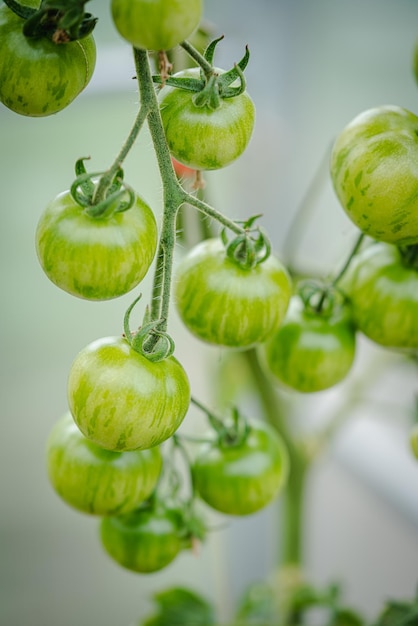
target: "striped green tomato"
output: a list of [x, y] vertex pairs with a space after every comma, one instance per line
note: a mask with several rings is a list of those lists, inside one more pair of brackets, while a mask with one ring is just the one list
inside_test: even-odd
[[132, 208], [121, 212], [116, 211], [107, 213], [104, 217], [92, 217], [87, 214], [83, 207], [76, 202], [70, 192], [66, 191], [58, 195], [46, 208], [40, 218], [36, 232], [36, 248], [39, 261], [48, 278], [56, 285], [70, 294], [89, 300], [106, 300], [120, 296], [132, 290], [145, 276], [153, 260], [156, 250], [158, 233], [154, 214], [147, 204], [137, 194]]
[[76, 357], [70, 369], [68, 384], [69, 407], [76, 423], [84, 435], [98, 445], [108, 450], [123, 451], [149, 448], [159, 444], [173, 435], [185, 417], [190, 401], [190, 388], [187, 375], [179, 362], [172, 356], [157, 362], [151, 361], [133, 349], [124, 337], [106, 337], [93, 342], [85, 347]]
[[126, 513], [135, 509], [152, 494], [159, 478], [162, 466], [162, 458], [158, 446], [149, 450], [126, 452], [111, 452], [101, 448], [84, 437], [75, 424], [69, 412], [54, 425], [47, 442], [47, 467], [49, 479], [57, 494], [69, 505], [85, 513], [104, 516]]
[[354, 323], [363, 334], [376, 343], [386, 347], [413, 350], [418, 350], [418, 270], [408, 266], [403, 260], [400, 250], [395, 246], [379, 242], [363, 250], [354, 260], [342, 285], [351, 302]]
[[[249, 95], [245, 92], [235, 97], [221, 99], [220, 107], [214, 110], [206, 106], [196, 106], [193, 101], [194, 92], [184, 90], [166, 85], [159, 94], [160, 108], [164, 129], [171, 154], [179, 162], [195, 170], [213, 170], [225, 167], [237, 159], [245, 150], [250, 140], [253, 130], [255, 119], [255, 107]], [[183, 77], [200, 78], [199, 68], [192, 68], [175, 74], [174, 77]], [[223, 70], [217, 70], [220, 74]]]
[[96, 48], [92, 34], [82, 39], [63, 44], [56, 44], [46, 38], [29, 39], [21, 32], [25, 21], [3, 4], [0, 8], [0, 102], [15, 112], [27, 116], [45, 116], [53, 114], [63, 109], [71, 103], [88, 84], [94, 71], [96, 59]]
[[123, 38], [137, 48], [157, 51], [170, 49], [176, 46], [189, 37], [199, 24], [202, 12], [202, 0], [112, 0], [111, 5], [112, 18], [117, 29]]
[[182, 545], [180, 530], [176, 513], [162, 506], [151, 505], [145, 505], [137, 510], [126, 515], [107, 517], [101, 521], [100, 528], [101, 542], [107, 553], [120, 565], [132, 571], [139, 573], [149, 573], [161, 570], [172, 562], [180, 552]]
[[331, 158], [331, 175], [336, 194], [348, 216], [360, 230], [376, 240], [402, 245], [408, 245], [418, 242], [418, 117], [406, 109], [396, 106], [382, 106], [365, 111], [358, 116], [341, 131], [334, 145]]
[[261, 510], [276, 498], [286, 483], [289, 470], [288, 452], [280, 436], [271, 426], [263, 422], [253, 421], [246, 437], [237, 443], [221, 443], [217, 441], [203, 445], [197, 454], [192, 467], [194, 485], [202, 500], [216, 510], [229, 515], [248, 515]]
[[176, 270], [175, 299], [178, 312], [186, 327], [199, 338], [208, 343], [233, 347], [248, 347], [264, 341], [275, 332], [283, 319], [290, 299], [291, 283], [287, 270], [275, 256], [271, 255], [263, 262], [250, 269], [246, 269], [227, 256], [224, 245], [220, 239], [209, 239], [195, 246], [180, 262]]
[[261, 348], [267, 369], [277, 381], [292, 389], [305, 393], [316, 392], [329, 388], [343, 380], [351, 369], [355, 355], [355, 329], [349, 308], [345, 306], [339, 307], [329, 314], [317, 313], [304, 305], [299, 295], [293, 295], [285, 319], [279, 329]]

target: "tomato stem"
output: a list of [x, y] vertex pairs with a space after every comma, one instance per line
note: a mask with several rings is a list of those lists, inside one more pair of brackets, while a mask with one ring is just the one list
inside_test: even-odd
[[115, 160], [108, 170], [101, 176], [95, 190], [93, 197], [93, 204], [97, 204], [104, 200], [107, 192], [123, 162], [133, 146], [141, 130], [149, 112], [149, 105], [141, 105], [131, 130], [127, 138]]
[[186, 193], [179, 183], [173, 167], [161, 120], [158, 102], [153, 83], [147, 51], [134, 48], [134, 58], [139, 87], [141, 107], [145, 112], [155, 151], [162, 181], [164, 207], [159, 246], [152, 290], [151, 319], [161, 319], [160, 329], [165, 331], [167, 327], [171, 290], [173, 255], [176, 238], [175, 228], [177, 211], [185, 200]]
[[214, 69], [212, 65], [189, 41], [183, 41], [180, 45], [189, 55], [202, 69], [204, 73], [207, 78], [214, 73]]
[[235, 221], [231, 220], [208, 204], [197, 196], [191, 194], [187, 194], [185, 200], [189, 204], [193, 206], [199, 210], [206, 215], [216, 220], [222, 225], [237, 234], [245, 234], [245, 229], [238, 225]]
[[283, 565], [301, 566], [303, 558], [303, 504], [306, 478], [309, 467], [309, 459], [302, 445], [297, 442], [290, 432], [284, 417], [283, 405], [277, 392], [265, 375], [265, 373], [260, 364], [254, 348], [243, 353], [249, 365], [253, 380], [256, 386], [265, 417], [270, 424], [276, 429], [283, 439], [288, 450], [290, 462], [290, 472], [287, 485], [284, 491], [284, 499], [282, 533], [279, 562]]
[[349, 267], [353, 259], [359, 250], [362, 244], [365, 237], [364, 233], [361, 233], [357, 238], [355, 243], [347, 259], [342, 268], [331, 282], [331, 287], [336, 287], [345, 274]]
[[176, 237], [176, 219], [178, 211], [183, 204], [188, 203], [219, 222], [224, 226], [239, 234], [245, 232], [242, 228], [202, 200], [184, 190], [176, 175], [167, 143], [161, 118], [158, 101], [153, 82], [148, 55], [146, 51], [134, 48], [134, 57], [140, 96], [140, 111], [133, 129], [126, 143], [113, 167], [120, 166], [121, 159], [126, 155], [145, 119], [147, 120], [154, 147], [162, 181], [164, 209], [152, 292], [151, 319], [161, 320], [159, 327], [162, 331], [166, 331], [170, 304], [173, 260]]

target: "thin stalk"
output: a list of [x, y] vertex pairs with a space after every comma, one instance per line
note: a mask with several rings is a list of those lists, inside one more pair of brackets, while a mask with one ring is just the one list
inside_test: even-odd
[[179, 45], [187, 52], [191, 58], [193, 58], [202, 69], [206, 76], [210, 76], [214, 71], [212, 66], [200, 52], [192, 45], [188, 41], [184, 41]]
[[290, 457], [290, 473], [284, 496], [284, 500], [282, 532], [282, 550], [280, 556], [280, 564], [301, 566], [303, 562], [303, 510], [305, 479], [309, 468], [309, 462], [303, 451], [297, 444], [289, 431], [283, 413], [283, 407], [275, 390], [270, 383], [261, 367], [255, 349], [244, 352], [251, 370], [263, 409], [266, 418], [279, 433], [285, 442]]
[[185, 201], [199, 210], [206, 215], [216, 220], [225, 227], [229, 229], [233, 232], [237, 234], [242, 234], [246, 231], [232, 220], [231, 220], [222, 214], [198, 197], [191, 194], [187, 194]]
[[133, 146], [146, 119], [149, 111], [148, 106], [141, 105], [136, 118], [129, 134], [119, 153], [111, 166], [101, 177], [99, 181], [94, 194], [93, 203], [97, 204], [105, 198], [106, 192], [113, 180], [115, 175]]
[[361, 233], [358, 237], [345, 263], [342, 268], [331, 282], [331, 287], [336, 287], [348, 269], [354, 257], [359, 250], [365, 237], [364, 233]]

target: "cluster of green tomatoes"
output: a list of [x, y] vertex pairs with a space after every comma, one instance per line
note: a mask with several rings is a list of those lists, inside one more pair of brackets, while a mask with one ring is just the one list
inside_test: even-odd
[[[294, 286], [288, 271], [270, 249], [267, 236], [250, 220], [229, 238], [226, 232], [195, 245], [177, 265], [172, 295], [182, 322], [195, 337], [214, 346], [238, 350], [256, 348], [267, 376], [283, 387], [306, 394], [327, 389], [344, 380], [354, 363], [357, 331], [386, 348], [416, 351], [418, 347], [418, 186], [415, 171], [418, 118], [399, 107], [381, 107], [361, 115], [341, 132], [332, 153], [331, 176], [341, 204], [367, 240], [339, 281], [319, 284], [309, 280]], [[213, 430], [189, 462], [193, 498], [185, 500], [176, 487], [167, 491], [173, 469], [165, 454], [171, 441], [180, 446], [179, 429], [190, 407], [191, 393], [187, 372], [174, 356], [172, 339], [147, 315], [138, 331], [129, 330], [130, 308], [125, 316], [124, 334], [94, 340], [75, 357], [68, 378], [68, 413], [54, 425], [47, 446], [48, 474], [54, 488], [64, 501], [77, 510], [100, 517], [103, 548], [121, 565], [137, 572], [157, 571], [170, 563], [181, 550], [205, 534], [194, 505], [197, 498], [224, 515], [251, 515], [270, 503], [285, 486], [289, 471], [289, 457], [283, 440], [271, 426], [256, 420], [247, 422], [236, 411], [231, 419], [221, 420], [208, 413]], [[101, 202], [95, 203], [98, 181], [85, 174], [81, 160], [76, 169], [80, 175], [71, 188], [55, 198], [41, 215], [36, 234], [37, 256], [50, 281], [73, 296], [95, 301], [119, 297], [137, 287], [149, 271], [158, 251], [159, 234], [154, 212], [142, 198], [122, 181], [122, 171], [118, 171]], [[0, 100], [15, 112], [32, 116], [49, 115], [67, 106], [88, 83], [94, 68], [95, 50], [89, 14], [75, 12], [69, 28], [53, 0], [43, 0], [41, 16], [32, 8], [27, 15], [18, 15], [7, 6], [0, 7]], [[159, 92], [160, 115], [168, 147], [175, 160], [194, 170], [219, 169], [237, 159], [249, 143], [254, 123], [254, 104], [239, 81], [242, 67], [233, 74], [219, 70], [214, 73], [193, 69], [174, 75]], [[134, 48], [157, 51], [170, 49], [187, 39], [201, 20], [201, 0], [111, 0], [111, 10], [116, 29]], [[209, 65], [214, 48], [204, 57]]]

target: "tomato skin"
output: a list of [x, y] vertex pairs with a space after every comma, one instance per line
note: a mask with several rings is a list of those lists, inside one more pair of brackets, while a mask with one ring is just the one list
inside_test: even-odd
[[100, 526], [100, 534], [102, 544], [109, 556], [113, 558], [118, 564], [132, 571], [139, 573], [149, 573], [161, 570], [174, 560], [180, 551], [182, 546], [176, 515], [169, 510], [162, 508], [145, 507], [126, 515], [107, 517], [102, 520]]
[[171, 49], [189, 37], [199, 24], [202, 12], [202, 0], [112, 0], [111, 7], [113, 22], [122, 37], [137, 48], [158, 51]]
[[261, 349], [267, 369], [277, 381], [292, 389], [306, 393], [317, 392], [333, 386], [345, 378], [352, 366], [355, 356], [355, 329], [346, 306], [328, 316], [314, 313], [305, 308], [299, 296], [293, 295], [285, 319], [275, 335], [269, 339]]
[[[255, 120], [255, 107], [249, 95], [245, 92], [238, 96], [221, 100], [221, 104], [218, 109], [212, 110], [206, 106], [200, 107], [195, 106], [193, 102], [193, 92], [183, 90], [166, 85], [159, 94], [160, 109], [163, 125], [170, 151], [177, 161], [195, 170], [213, 170], [222, 168], [233, 162], [244, 152], [248, 145], [252, 134]], [[179, 77], [184, 76], [199, 78], [199, 68], [193, 68], [179, 72], [173, 76]], [[222, 69], [217, 71], [222, 74]]]
[[354, 259], [346, 278], [342, 285], [351, 302], [354, 323], [363, 334], [376, 343], [389, 348], [394, 348], [414, 350], [418, 349], [418, 270], [403, 265], [401, 255], [397, 247], [389, 244], [379, 243], [366, 248]]
[[71, 103], [88, 84], [94, 71], [96, 59], [96, 48], [92, 34], [83, 39], [64, 44], [55, 44], [47, 38], [30, 39], [24, 36], [22, 30], [24, 21], [4, 5], [0, 7], [0, 101], [7, 107], [17, 113], [28, 116], [45, 116], [53, 114], [63, 109]]
[[194, 485], [202, 500], [216, 510], [229, 515], [247, 515], [257, 512], [269, 504], [279, 493], [287, 481], [289, 469], [289, 460], [287, 450], [282, 440], [274, 429], [266, 423], [252, 421], [249, 434], [243, 442], [237, 445], [220, 445], [217, 441], [203, 445], [195, 458], [192, 469]]
[[172, 356], [158, 362], [153, 362], [131, 348], [127, 340], [122, 337], [106, 337], [95, 341], [85, 347], [76, 357], [70, 369], [68, 384], [68, 395], [69, 407], [76, 423], [84, 435], [99, 446], [109, 450], [123, 451], [149, 448], [159, 444], [173, 435], [183, 420], [188, 409], [190, 401], [190, 388], [188, 378], [181, 364]]
[[283, 319], [289, 302], [291, 290], [291, 282], [287, 271], [278, 259], [272, 255], [264, 262], [251, 269], [245, 269], [226, 256], [225, 248], [221, 240], [216, 238], [203, 241], [197, 245], [182, 259], [177, 268], [174, 295], [178, 312], [185, 326], [195, 335], [202, 340], [212, 344], [234, 347], [248, 347], [264, 341], [275, 331]]
[[149, 450], [128, 452], [113, 452], [102, 449], [84, 437], [75, 424], [69, 412], [54, 425], [47, 442], [47, 466], [49, 479], [55, 491], [67, 504], [85, 513], [104, 516], [126, 513], [135, 509], [151, 495], [158, 481], [162, 466], [162, 458], [158, 446]]
[[70, 192], [66, 191], [57, 196], [46, 208], [40, 218], [36, 232], [36, 249], [39, 261], [45, 273], [54, 284], [72, 295], [89, 300], [106, 300], [121, 296], [136, 287], [145, 276], [153, 260], [156, 251], [158, 234], [156, 221], [153, 212], [138, 195], [134, 204], [130, 209], [101, 218], [90, 217], [73, 198]]
[[331, 176], [337, 196], [348, 216], [360, 230], [374, 239], [400, 245], [408, 245], [418, 242], [418, 174], [416, 165], [418, 153], [418, 117], [405, 109], [395, 106], [383, 106], [367, 110], [358, 116], [342, 130], [334, 145], [331, 157]]

